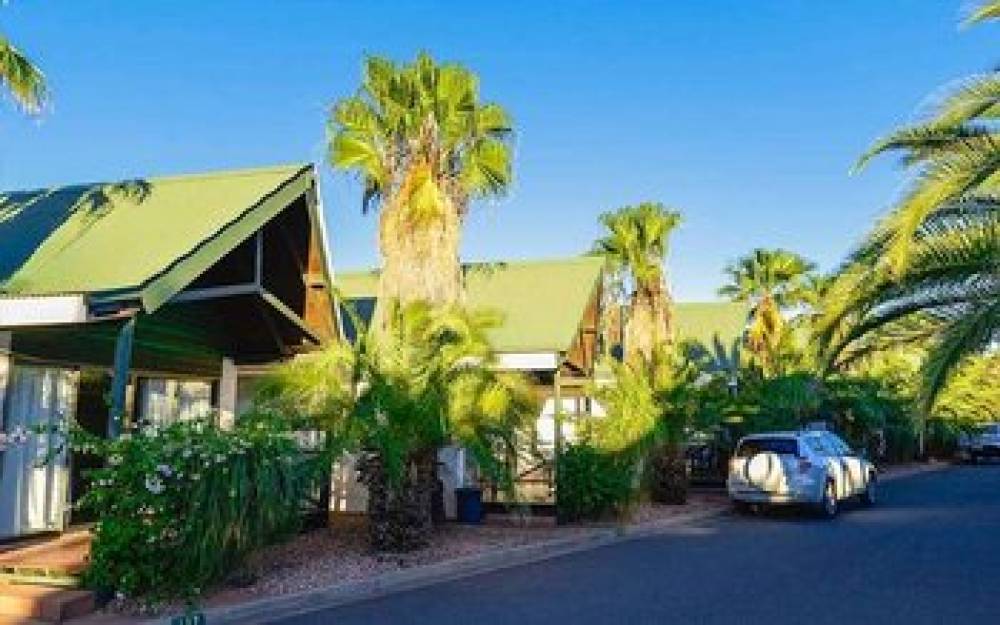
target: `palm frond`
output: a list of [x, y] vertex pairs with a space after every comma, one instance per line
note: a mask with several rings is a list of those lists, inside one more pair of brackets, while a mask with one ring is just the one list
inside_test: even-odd
[[32, 61], [11, 43], [0, 33], [0, 84], [6, 87], [17, 105], [30, 114], [36, 114], [42, 110], [48, 99], [48, 92], [44, 75]]
[[1000, 0], [984, 0], [981, 5], [970, 14], [963, 23], [966, 25], [971, 25], [995, 19], [1000, 19]]

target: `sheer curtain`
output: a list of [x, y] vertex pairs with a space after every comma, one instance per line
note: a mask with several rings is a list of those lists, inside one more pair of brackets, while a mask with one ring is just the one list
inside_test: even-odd
[[[18, 536], [35, 532], [62, 529], [66, 519], [69, 477], [68, 456], [59, 436], [31, 433], [24, 443], [9, 445], [2, 455], [0, 482], [0, 537]], [[75, 408], [77, 373], [71, 370], [19, 365], [12, 366], [2, 427], [8, 434], [21, 430], [31, 432], [36, 426], [63, 427], [73, 415]]]

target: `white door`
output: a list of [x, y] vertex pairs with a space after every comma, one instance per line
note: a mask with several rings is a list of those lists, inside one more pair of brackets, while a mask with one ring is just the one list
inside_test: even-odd
[[68, 455], [60, 435], [32, 433], [37, 426], [65, 426], [74, 415], [78, 374], [71, 370], [15, 364], [11, 369], [3, 413], [3, 430], [9, 434], [18, 430], [30, 432], [25, 442], [9, 445], [0, 454], [0, 538], [20, 536], [42, 531], [62, 530], [67, 521], [69, 472]]

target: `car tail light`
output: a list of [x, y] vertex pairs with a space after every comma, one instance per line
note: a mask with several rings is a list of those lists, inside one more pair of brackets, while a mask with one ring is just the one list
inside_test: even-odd
[[798, 469], [800, 473], [807, 473], [812, 469], [813, 465], [808, 459], [804, 458], [800, 458], [798, 462]]

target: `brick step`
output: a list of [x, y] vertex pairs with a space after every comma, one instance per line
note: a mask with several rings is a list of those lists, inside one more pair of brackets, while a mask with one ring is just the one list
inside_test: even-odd
[[0, 587], [0, 618], [27, 619], [34, 619], [48, 623], [60, 623], [66, 620], [83, 616], [94, 611], [95, 606], [93, 593], [85, 590], [72, 590], [40, 586], [3, 583]]
[[84, 571], [87, 567], [91, 538], [88, 531], [73, 531], [54, 538], [30, 542], [23, 545], [13, 545], [0, 552], [0, 575], [19, 575], [65, 577], [75, 577]]

